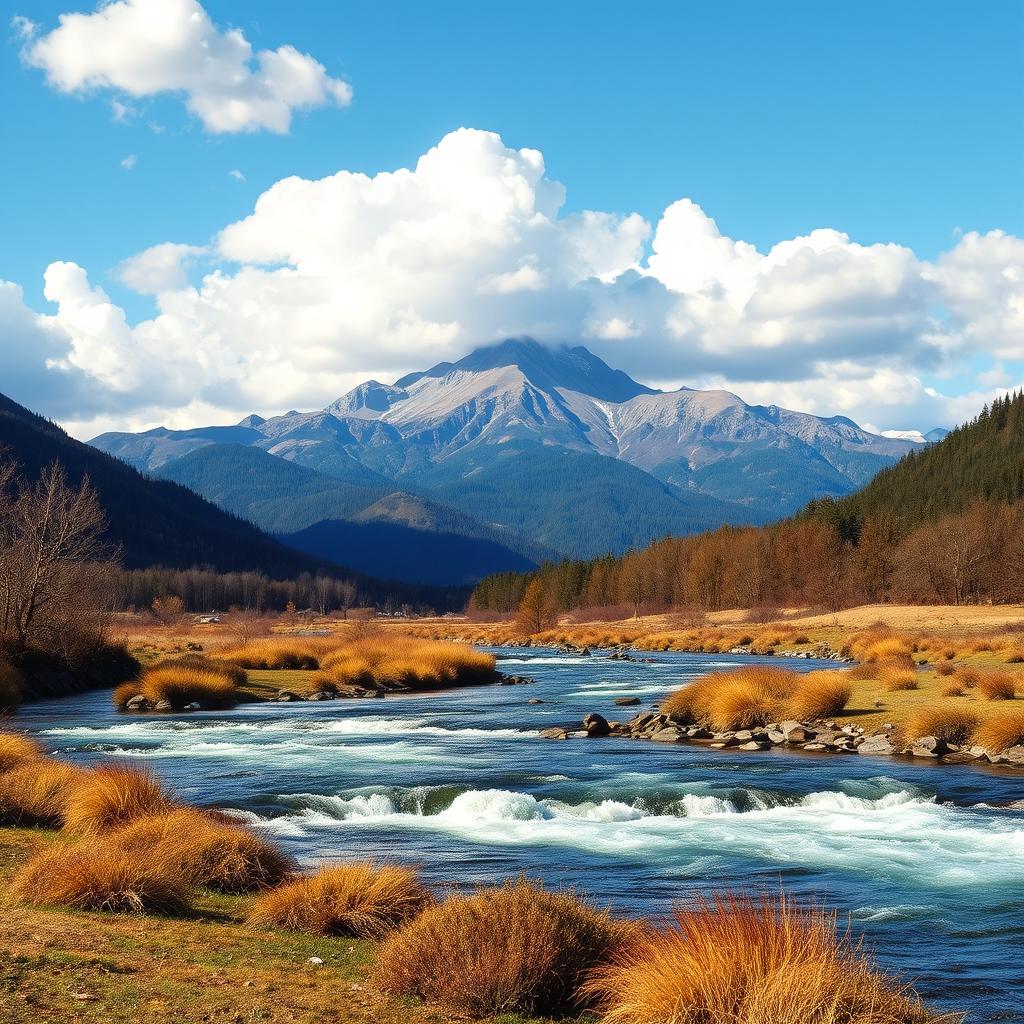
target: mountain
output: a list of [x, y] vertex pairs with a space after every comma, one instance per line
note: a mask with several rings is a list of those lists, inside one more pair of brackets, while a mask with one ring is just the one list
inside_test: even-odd
[[[229, 443], [258, 449], [354, 487], [410, 493], [460, 511], [492, 529], [502, 528], [577, 558], [638, 546], [666, 533], [685, 534], [724, 523], [761, 523], [797, 511], [814, 497], [846, 495], [915, 446], [913, 441], [870, 434], [845, 417], [823, 418], [770, 406], [749, 405], [730, 392], [683, 389], [666, 393], [644, 386], [580, 347], [547, 347], [529, 339], [512, 339], [386, 384], [368, 380], [321, 411], [248, 418], [232, 427], [101, 435], [91, 443], [149, 472], [198, 449]], [[353, 519], [351, 509], [324, 517], [324, 521]], [[309, 512], [308, 497], [296, 499], [302, 511], [296, 522]]]
[[283, 577], [314, 571], [323, 563], [291, 549], [187, 489], [171, 482], [150, 479], [122, 462], [72, 438], [55, 425], [0, 394], [0, 449], [17, 462], [23, 474], [31, 480], [55, 460], [60, 462], [74, 484], [87, 475], [97, 491], [108, 516], [107, 539], [121, 547], [126, 568], [138, 568], [156, 565], [176, 569], [208, 564], [220, 571], [260, 570], [272, 576]]
[[924, 447], [917, 447], [899, 462], [877, 474], [862, 490], [836, 501], [815, 501], [804, 514], [840, 524], [845, 533], [856, 534], [864, 518], [888, 516], [901, 534], [950, 514], [961, 513], [978, 501], [1014, 503], [1024, 499], [1024, 392], [994, 400], [979, 416]]
[[440, 585], [465, 585], [493, 572], [528, 569], [554, 554], [548, 549], [521, 539], [507, 529], [487, 527], [470, 516], [422, 497], [394, 490], [394, 484], [350, 484], [256, 448], [228, 444], [204, 445], [156, 467], [155, 474], [187, 487], [225, 509], [248, 520], [296, 548], [381, 578]]

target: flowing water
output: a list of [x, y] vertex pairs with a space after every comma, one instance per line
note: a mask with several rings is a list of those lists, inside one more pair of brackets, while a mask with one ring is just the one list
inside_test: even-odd
[[[308, 864], [356, 855], [389, 856], [421, 865], [427, 880], [441, 886], [493, 881], [524, 871], [558, 885], [571, 885], [623, 913], [657, 917], [709, 887], [792, 892], [822, 899], [851, 916], [854, 930], [876, 949], [881, 963], [904, 974], [930, 1002], [970, 1011], [971, 1020], [1024, 1021], [1024, 813], [1004, 806], [1024, 797], [1024, 777], [983, 770], [867, 757], [770, 752], [748, 753], [614, 739], [553, 741], [535, 735], [546, 726], [576, 724], [590, 710], [625, 719], [641, 708], [616, 708], [613, 697], [638, 696], [646, 706], [687, 680], [746, 658], [660, 653], [651, 664], [511, 650], [498, 650], [500, 669], [536, 679], [533, 686], [482, 688], [372, 701], [254, 705], [226, 712], [130, 717], [114, 713], [105, 692], [29, 706], [18, 718], [64, 756], [85, 764], [122, 756], [145, 763], [190, 801], [236, 808]], [[786, 665], [808, 670], [822, 663], [785, 660]]]

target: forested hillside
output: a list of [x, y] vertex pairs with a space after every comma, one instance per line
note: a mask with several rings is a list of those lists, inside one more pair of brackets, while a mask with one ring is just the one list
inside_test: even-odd
[[894, 465], [881, 471], [866, 487], [842, 499], [810, 502], [803, 516], [839, 525], [846, 535], [855, 536], [864, 520], [885, 516], [891, 517], [897, 529], [905, 533], [920, 525], [952, 513], [962, 513], [979, 501], [1011, 504], [1024, 497], [1024, 392], [994, 400], [977, 418], [952, 431], [940, 443], [911, 452]]
[[857, 493], [840, 500], [816, 500], [795, 518], [761, 528], [726, 527], [695, 536], [668, 538], [624, 556], [546, 565], [536, 574], [504, 574], [481, 581], [470, 603], [477, 611], [514, 611], [531, 579], [540, 576], [552, 608], [629, 613], [690, 605], [706, 610], [811, 605], [835, 608], [866, 602], [950, 603], [1024, 601], [1024, 436], [1024, 396], [1018, 394], [996, 401], [976, 418], [928, 449], [913, 452]]

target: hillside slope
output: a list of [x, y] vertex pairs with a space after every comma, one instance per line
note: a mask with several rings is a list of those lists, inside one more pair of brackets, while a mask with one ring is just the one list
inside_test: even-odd
[[150, 479], [122, 462], [72, 438], [55, 425], [0, 394], [0, 448], [18, 463], [24, 476], [32, 478], [57, 459], [75, 484], [87, 475], [98, 492], [108, 516], [108, 538], [121, 547], [126, 568], [140, 568], [155, 565], [180, 569], [204, 564], [221, 571], [259, 570], [274, 576], [289, 576], [316, 570], [318, 561], [291, 549], [176, 483]]
[[835, 501], [821, 500], [810, 503], [802, 516], [839, 523], [844, 533], [855, 532], [862, 520], [884, 516], [892, 517], [901, 533], [949, 514], [961, 513], [978, 501], [1012, 504], [1024, 498], [1024, 392], [994, 400], [979, 416], [945, 435], [942, 440], [926, 448], [912, 450], [896, 464], [881, 471], [861, 490]]

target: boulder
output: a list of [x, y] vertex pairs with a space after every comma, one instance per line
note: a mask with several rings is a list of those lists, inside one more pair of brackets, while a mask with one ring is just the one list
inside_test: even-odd
[[768, 743], [752, 740], [739, 745], [738, 749], [745, 751], [758, 751], [768, 749], [770, 745]]
[[527, 701], [527, 704], [534, 705], [544, 704], [546, 702], [542, 699], [538, 698], [532, 698]]
[[1008, 764], [1020, 767], [1024, 767], [1024, 745], [1018, 745], [1005, 750], [1003, 755]]
[[148, 710], [151, 706], [149, 701], [144, 695], [140, 694], [127, 701], [126, 709], [130, 711], [136, 712]]
[[625, 697], [621, 697], [613, 699], [613, 703], [619, 706], [632, 706], [639, 705], [641, 702], [639, 698], [634, 696], [629, 696]]
[[566, 729], [559, 727], [550, 727], [540, 731], [539, 736], [543, 738], [562, 740], [568, 739], [569, 733]]
[[696, 740], [706, 740], [713, 739], [714, 735], [711, 731], [703, 727], [695, 726], [686, 730], [686, 734], [689, 739]]
[[169, 700], [158, 700], [154, 706], [154, 709], [158, 711], [173, 711], [173, 706]]
[[684, 737], [683, 733], [677, 728], [673, 727], [666, 727], [650, 734], [650, 740], [658, 742], [680, 742]]
[[608, 721], [600, 714], [592, 713], [585, 716], [582, 724], [587, 736], [591, 738], [605, 737], [610, 735], [611, 729]]
[[327, 691], [316, 691], [309, 694], [306, 699], [309, 701], [324, 701], [332, 699], [335, 695]]
[[871, 755], [889, 755], [893, 754], [895, 749], [889, 738], [884, 735], [873, 735], [865, 738], [857, 747], [858, 754]]
[[911, 747], [911, 755], [915, 757], [928, 758], [936, 758], [948, 753], [948, 747], [944, 741], [933, 736], [924, 736], [915, 740]]
[[816, 732], [800, 722], [793, 720], [788, 720], [781, 723], [779, 731], [781, 731], [786, 741], [792, 743], [805, 742], [816, 738]]
[[301, 696], [293, 691], [287, 690], [280, 690], [276, 698], [275, 699], [280, 702], [290, 702], [299, 701], [303, 699]]

